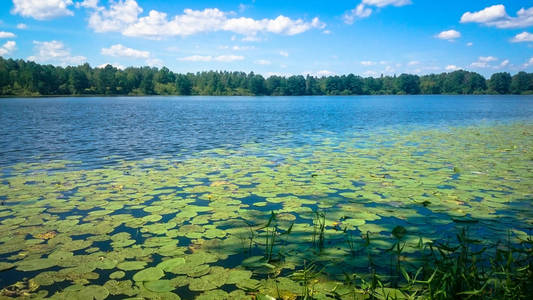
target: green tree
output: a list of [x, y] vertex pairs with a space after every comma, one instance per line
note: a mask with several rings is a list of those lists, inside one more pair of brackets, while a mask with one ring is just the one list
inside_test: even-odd
[[527, 73], [522, 71], [516, 74], [512, 77], [511, 88], [512, 93], [517, 94], [523, 94], [528, 92], [533, 92], [533, 74], [531, 73]]
[[397, 79], [398, 90], [402, 93], [407, 94], [419, 94], [420, 92], [420, 79], [417, 75], [401, 74]]
[[491, 90], [497, 93], [502, 94], [506, 94], [510, 92], [512, 78], [510, 74], [506, 72], [499, 72], [501, 73], [496, 73], [492, 75], [489, 82], [489, 86]]

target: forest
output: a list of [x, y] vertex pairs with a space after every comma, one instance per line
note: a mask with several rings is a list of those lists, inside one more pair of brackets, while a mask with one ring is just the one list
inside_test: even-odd
[[488, 79], [477, 73], [461, 70], [445, 73], [420, 76], [407, 74], [397, 76], [363, 77], [352, 74], [339, 76], [318, 77], [297, 75], [288, 77], [276, 76], [264, 77], [258, 74], [241, 72], [211, 71], [182, 74], [174, 73], [167, 68], [143, 67], [130, 67], [122, 70], [109, 65], [102, 68], [93, 68], [88, 64], [64, 67], [49, 65], [42, 65], [31, 61], [7, 59], [0, 57], [0, 96], [50, 96], [73, 95], [251, 95], [286, 96], [317, 95], [378, 95], [453, 94], [533, 94], [533, 73], [520, 72], [512, 76], [506, 72], [495, 73]]

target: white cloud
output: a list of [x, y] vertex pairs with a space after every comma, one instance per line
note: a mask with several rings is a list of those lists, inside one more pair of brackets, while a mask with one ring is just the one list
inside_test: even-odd
[[394, 6], [399, 7], [412, 4], [411, 0], [363, 0], [362, 3], [367, 5], [379, 7], [383, 7], [391, 5]]
[[379, 8], [388, 6], [392, 6], [399, 7], [412, 4], [411, 0], [362, 0], [362, 2], [352, 9], [344, 14], [342, 18], [346, 24], [353, 24], [356, 19], [361, 19], [369, 17], [372, 13], [373, 9], [367, 6], [373, 6]]
[[213, 60], [213, 57], [211, 56], [206, 56], [194, 55], [192, 56], [191, 56], [180, 58], [177, 60], [183, 61], [200, 62], [208, 62]]
[[98, 6], [98, 0], [85, 0], [82, 2], [77, 2], [76, 5], [77, 8], [82, 7], [87, 8], [91, 8], [96, 9]]
[[362, 73], [362, 75], [366, 77], [378, 77], [381, 75], [377, 72], [372, 70], [368, 70]]
[[145, 17], [138, 17], [144, 11], [135, 0], [121, 0], [112, 3], [108, 8], [98, 6], [91, 14], [88, 25], [97, 32], [120, 32], [126, 36], [140, 37], [158, 39], [168, 36], [187, 36], [201, 33], [221, 31], [227, 31], [253, 38], [259, 33], [270, 33], [288, 35], [296, 35], [314, 28], [323, 29], [327, 26], [316, 17], [310, 23], [300, 19], [292, 19], [282, 15], [274, 19], [255, 19], [243, 17], [231, 17], [232, 13], [224, 12], [216, 8], [209, 8], [202, 10], [185, 9], [183, 14], [170, 17], [166, 13], [152, 10]]
[[[242, 38], [242, 41], [245, 42], [259, 42], [263, 40], [259, 37], [255, 36], [246, 36]], [[234, 40], [233, 38], [232, 36], [232, 40]]]
[[[498, 58], [493, 56], [480, 56], [476, 61], [470, 64], [470, 67], [475, 68], [498, 68], [498, 66], [493, 66], [489, 63], [493, 62], [498, 61]], [[505, 66], [510, 62], [506, 61], [508, 62], [503, 61], [502, 63], [504, 67]]]
[[14, 14], [19, 14], [24, 17], [31, 17], [38, 20], [44, 20], [51, 19], [56, 17], [65, 16], [71, 16], [75, 14], [67, 8], [73, 4], [72, 0], [13, 0], [14, 7], [11, 12]]
[[151, 67], [163, 67], [164, 64], [162, 60], [157, 58], [150, 58], [146, 60], [146, 64]]
[[303, 75], [309, 75], [315, 77], [326, 77], [335, 75], [337, 74], [333, 72], [328, 70], [319, 70], [321, 71], [311, 72], [304, 72]]
[[330, 30], [325, 30], [321, 33], [328, 35], [332, 33]]
[[281, 51], [278, 53], [282, 56], [287, 57], [289, 56], [289, 53], [285, 51]]
[[271, 61], [262, 59], [258, 60], [256, 60], [255, 63], [259, 65], [270, 65], [271, 63]]
[[491, 66], [488, 63], [484, 62], [476, 61], [478, 62], [474, 62], [469, 66], [476, 68], [487, 68]]
[[437, 38], [445, 40], [452, 41], [456, 39], [461, 37], [461, 33], [457, 31], [452, 29], [452, 30], [443, 31], [436, 35]]
[[478, 23], [499, 28], [519, 28], [528, 27], [533, 25], [533, 7], [527, 8], [529, 9], [522, 8], [518, 11], [516, 17], [512, 17], [507, 14], [504, 4], [500, 4], [484, 8], [485, 9], [475, 12], [467, 12], [463, 14], [460, 20], [461, 23]]
[[343, 15], [343, 19], [346, 24], [353, 24], [356, 19], [360, 19], [369, 17], [372, 13], [372, 9], [367, 7], [362, 3], [358, 5], [353, 9], [347, 12]]
[[28, 28], [28, 27], [27, 25], [23, 23], [20, 23], [16, 25], [17, 29], [23, 30]]
[[503, 61], [502, 61], [499, 66], [501, 68], [503, 68], [509, 65], [510, 61], [507, 59]]
[[62, 65], [80, 65], [86, 61], [86, 57], [82, 56], [72, 56], [69, 49], [66, 49], [63, 43], [58, 41], [52, 40], [54, 41], [44, 42], [34, 41], [35, 49], [37, 53], [35, 55], [28, 57], [28, 61], [29, 60], [41, 63], [56, 63]]
[[215, 61], [224, 62], [230, 62], [244, 60], [244, 56], [234, 55], [222, 55], [214, 58]]
[[231, 62], [235, 61], [244, 60], [244, 56], [232, 55], [231, 55], [209, 56], [192, 55], [194, 56], [190, 56], [177, 59], [181, 61], [200, 62], [209, 62], [213, 61], [224, 62]]
[[371, 66], [376, 64], [376, 62], [370, 61], [361, 61], [361, 63], [360, 61], [361, 65], [367, 66]]
[[15, 34], [10, 32], [0, 31], [0, 38], [13, 38], [17, 36]]
[[411, 61], [407, 63], [409, 64], [407, 65], [412, 66], [419, 65], [420, 63], [420, 61]]
[[533, 42], [533, 34], [528, 32], [522, 32], [513, 37], [514, 38], [510, 41], [516, 43], [521, 42]]
[[140, 8], [135, 0], [120, 0], [117, 2], [111, 2], [110, 8], [99, 7], [89, 16], [89, 27], [93, 29], [94, 31], [99, 32], [122, 31], [129, 25], [138, 21], [138, 15], [143, 11], [141, 7]]
[[232, 49], [236, 51], [243, 51], [252, 50], [256, 48], [253, 46], [240, 46], [236, 45], [231, 48]]
[[283, 77], [289, 77], [293, 75], [292, 73], [273, 72], [268, 72], [265, 74], [267, 78], [270, 77], [274, 76]]
[[531, 57], [527, 62], [523, 64], [523, 67], [526, 68], [530, 66], [533, 66], [533, 57]]
[[484, 57], [482, 56], [478, 58], [480, 60], [478, 61], [485, 62], [490, 62], [497, 61], [498, 59], [498, 58], [491, 56], [486, 56]]
[[0, 56], [8, 55], [9, 54], [16, 50], [16, 42], [14, 41], [7, 41], [7, 42], [3, 44], [0, 48]]
[[445, 67], [445, 70], [450, 71], [454, 71], [459, 69], [460, 68], [455, 65], [449, 65]]
[[473, 46], [473, 43], [472, 42], [469, 42], [465, 45], [469, 47]]
[[120, 44], [116, 44], [108, 48], [102, 48], [101, 50], [101, 54], [116, 57], [122, 57], [143, 58], [149, 58], [151, 52], [147, 51], [143, 51], [130, 48], [124, 46]]
[[311, 22], [306, 22], [301, 19], [293, 20], [285, 16], [281, 15], [274, 19], [269, 19], [255, 20], [251, 18], [239, 17], [241, 18], [226, 18], [224, 13], [224, 19], [220, 28], [213, 26], [213, 31], [220, 30], [229, 31], [248, 36], [254, 36], [260, 32], [268, 32], [277, 34], [292, 35], [300, 34], [313, 28], [321, 29], [325, 28], [325, 24], [321, 22], [318, 18], [314, 18]]
[[102, 64], [96, 67], [99, 68], [104, 68], [108, 65], [112, 65], [111, 66], [121, 70], [124, 70], [125, 68], [124, 66], [118, 63], [106, 63]]

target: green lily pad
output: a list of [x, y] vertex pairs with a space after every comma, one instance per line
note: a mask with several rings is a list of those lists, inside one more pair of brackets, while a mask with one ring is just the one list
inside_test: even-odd
[[127, 261], [125, 262], [119, 263], [117, 266], [117, 268], [125, 271], [137, 270], [141, 270], [142, 269], [146, 266], [147, 263], [142, 261]]
[[136, 273], [133, 277], [134, 282], [135, 281], [154, 281], [158, 280], [164, 276], [164, 272], [160, 268], [152, 267], [148, 268]]
[[154, 281], [150, 281], [144, 282], [144, 287], [150, 291], [160, 293], [173, 291], [175, 288], [172, 281], [170, 280], [158, 280]]
[[157, 267], [166, 272], [171, 272], [172, 269], [178, 266], [185, 264], [185, 259], [181, 257], [177, 258], [176, 258], [165, 260], [157, 265]]
[[124, 277], [125, 276], [125, 272], [121, 271], [118, 271], [111, 273], [109, 276], [110, 279], [120, 279]]

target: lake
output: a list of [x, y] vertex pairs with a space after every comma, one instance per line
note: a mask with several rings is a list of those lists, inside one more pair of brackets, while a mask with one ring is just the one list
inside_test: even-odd
[[141, 297], [152, 299], [250, 299], [270, 296], [289, 299], [311, 295], [318, 299], [351, 299], [363, 289], [346, 279], [346, 274], [382, 274], [390, 293], [400, 292], [400, 264], [411, 274], [423, 265], [431, 247], [458, 244], [457, 236], [467, 237], [473, 252], [488, 248], [480, 263], [488, 266], [502, 243], [526, 249], [516, 253], [516, 262], [529, 263], [533, 229], [533, 96], [393, 96], [325, 97], [156, 97], [0, 99], [0, 287], [4, 296], [14, 297], [27, 294], [43, 297], [102, 299]]

